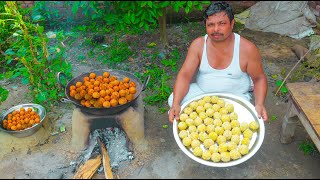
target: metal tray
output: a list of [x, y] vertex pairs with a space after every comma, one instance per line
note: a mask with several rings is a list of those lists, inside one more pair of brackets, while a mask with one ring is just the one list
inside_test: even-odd
[[[46, 111], [44, 107], [39, 104], [29, 103], [27, 104], [21, 104], [13, 107], [3, 112], [0, 116], [0, 130], [12, 135], [16, 137], [26, 137], [31, 135], [38, 131], [41, 126], [42, 126], [44, 119], [46, 116]], [[40, 117], [40, 123], [36, 124], [35, 124], [31, 127], [27, 128], [23, 130], [16, 131], [8, 130], [2, 127], [2, 121], [5, 119], [7, 119], [7, 115], [10, 113], [11, 113], [16, 110], [20, 110], [18, 109], [23, 108], [27, 110], [27, 108], [32, 108], [32, 110], [38, 113]]]
[[[234, 107], [234, 112], [238, 113], [238, 120], [241, 124], [241, 122], [250, 122], [254, 120], [259, 124], [259, 128], [257, 132], [254, 132], [250, 141], [248, 154], [247, 154], [236, 160], [231, 160], [228, 162], [219, 162], [217, 163], [210, 160], [205, 160], [201, 158], [194, 155], [191, 150], [184, 146], [178, 134], [178, 124], [177, 120], [174, 120], [173, 125], [173, 131], [174, 137], [178, 145], [183, 152], [189, 157], [197, 162], [207, 166], [218, 167], [228, 167], [237, 165], [246, 161], [254, 155], [258, 150], [261, 146], [264, 138], [265, 132], [264, 120], [258, 118], [257, 113], [254, 107], [251, 103], [244, 99], [240, 97], [231, 94], [221, 93], [207, 93], [198, 96], [187, 101], [181, 107], [181, 112], [183, 112], [184, 108], [188, 106], [192, 101], [201, 99], [205, 96], [217, 96], [222, 99], [225, 100], [226, 104], [232, 103]], [[242, 134], [239, 139], [242, 140], [243, 136]]]

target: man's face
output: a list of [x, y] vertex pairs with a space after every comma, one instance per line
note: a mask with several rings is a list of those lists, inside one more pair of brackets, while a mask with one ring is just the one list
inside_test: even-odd
[[220, 13], [216, 13], [208, 17], [208, 18], [206, 21], [206, 30], [208, 35], [212, 41], [221, 42], [219, 41], [224, 41], [232, 32], [232, 31], [234, 24], [234, 20], [230, 21], [226, 12], [218, 12]]

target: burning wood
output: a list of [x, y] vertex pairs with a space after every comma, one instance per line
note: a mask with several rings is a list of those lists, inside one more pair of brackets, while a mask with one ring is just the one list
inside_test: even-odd
[[75, 175], [74, 175], [73, 179], [91, 179], [92, 177], [99, 167], [101, 163], [101, 155], [99, 155], [92, 159], [89, 159], [84, 165], [80, 166], [80, 167]]

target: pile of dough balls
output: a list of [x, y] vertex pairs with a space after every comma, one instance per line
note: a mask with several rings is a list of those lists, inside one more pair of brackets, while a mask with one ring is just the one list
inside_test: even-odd
[[238, 114], [234, 110], [233, 104], [227, 104], [224, 99], [220, 98], [217, 96], [206, 96], [188, 104], [182, 111], [180, 115], [180, 120], [178, 124], [178, 132], [184, 146], [191, 150], [194, 155], [208, 161], [219, 162], [227, 162], [238, 159], [247, 154], [248, 154], [249, 150], [250, 141], [253, 135], [253, 133], [259, 129], [259, 124], [254, 120], [249, 123], [245, 122], [238, 122]]

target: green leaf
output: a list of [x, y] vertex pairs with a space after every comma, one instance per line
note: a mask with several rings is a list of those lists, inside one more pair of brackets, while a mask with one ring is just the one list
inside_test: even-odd
[[281, 92], [286, 93], [288, 92], [288, 89], [284, 86], [283, 85], [280, 89]]
[[59, 129], [61, 131], [59, 132], [64, 132], [65, 130], [65, 125], [63, 125], [65, 124], [61, 125]]
[[277, 80], [276, 83], [276, 84], [279, 88], [283, 82], [282, 80]]
[[169, 126], [166, 124], [162, 126], [164, 129], [167, 129]]

